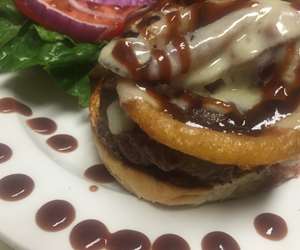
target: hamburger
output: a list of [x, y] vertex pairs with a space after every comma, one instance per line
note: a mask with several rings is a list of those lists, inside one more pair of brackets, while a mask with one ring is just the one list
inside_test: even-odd
[[145, 12], [129, 17], [123, 35], [111, 40], [102, 50], [99, 57], [100, 71], [95, 78], [96, 84], [90, 102], [91, 123], [99, 153], [108, 170], [125, 188], [140, 198], [156, 203], [167, 205], [196, 205], [244, 196], [283, 182], [298, 175], [298, 161], [300, 150], [300, 118], [299, 114], [300, 94], [300, 7], [297, 1], [251, 0], [205, 1], [186, 1], [164, 0], [158, 2]]

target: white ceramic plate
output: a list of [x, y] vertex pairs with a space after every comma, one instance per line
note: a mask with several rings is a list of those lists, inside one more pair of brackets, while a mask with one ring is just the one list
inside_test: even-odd
[[[15, 249], [46, 250], [72, 250], [69, 237], [71, 231], [76, 224], [87, 219], [93, 219], [98, 220], [105, 224], [111, 233], [124, 229], [129, 229], [143, 232], [152, 242], [158, 237], [164, 234], [177, 234], [187, 241], [191, 249], [201, 250], [201, 241], [206, 234], [215, 231], [222, 231], [231, 235], [238, 243], [241, 249], [248, 250], [296, 250], [300, 248], [300, 201], [299, 197], [300, 185], [300, 179], [292, 180], [271, 192], [244, 199], [194, 208], [166, 208], [153, 205], [137, 199], [123, 190], [116, 184], [96, 184], [100, 188], [95, 193], [89, 190], [91, 185], [95, 184], [84, 177], [84, 173], [87, 168], [100, 162], [96, 153], [90, 130], [87, 110], [81, 110], [74, 99], [67, 96], [48, 79], [43, 73], [36, 71], [28, 71], [18, 75], [0, 75], [0, 98], [13, 97], [32, 108], [33, 114], [30, 118], [41, 117], [49, 117], [57, 123], [58, 129], [55, 134], [70, 134], [78, 140], [79, 146], [76, 150], [70, 153], [59, 153], [49, 147], [45, 141], [51, 136], [41, 135], [32, 131], [26, 124], [27, 117], [17, 114], [0, 114], [0, 142], [9, 146], [13, 152], [11, 159], [0, 164], [0, 179], [12, 174], [21, 173], [30, 176], [36, 185], [30, 195], [20, 201], [10, 201], [0, 200], [0, 238]], [[40, 207], [50, 201], [59, 199], [67, 201], [72, 204], [76, 212], [74, 221], [63, 230], [56, 232], [48, 232], [41, 229], [36, 222], [36, 214]], [[288, 226], [288, 234], [282, 241], [273, 241], [265, 239], [258, 234], [253, 226], [254, 218], [258, 215], [266, 212], [275, 213], [284, 218]], [[221, 245], [215, 250], [232, 250]], [[91, 245], [85, 249], [95, 249]], [[126, 250], [125, 246], [118, 250]], [[174, 248], [165, 250], [178, 250]]]

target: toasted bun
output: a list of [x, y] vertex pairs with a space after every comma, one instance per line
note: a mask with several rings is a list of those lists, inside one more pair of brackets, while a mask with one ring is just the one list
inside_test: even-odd
[[[130, 192], [134, 194], [138, 197], [152, 202], [171, 206], [180, 205], [199, 205], [204, 203], [228, 199], [239, 197], [256, 191], [266, 186], [273, 178], [268, 170], [262, 171], [259, 173], [255, 172], [247, 174], [239, 178], [234, 180], [230, 183], [223, 185], [216, 185], [211, 188], [182, 188], [157, 179], [150, 175], [127, 165], [123, 162], [115, 158], [100, 141], [96, 131], [97, 123], [102, 119], [99, 113], [100, 97], [101, 86], [98, 86], [94, 91], [91, 99], [90, 110], [91, 125], [94, 132], [97, 148], [100, 156], [103, 162], [111, 174], [118, 180], [120, 184]], [[288, 178], [286, 175], [280, 180]]]
[[121, 104], [128, 114], [141, 128], [146, 133], [152, 138], [161, 143], [184, 153], [216, 164], [233, 165], [245, 170], [253, 169], [258, 166], [267, 165], [272, 165], [289, 160], [294, 159], [300, 155], [300, 131], [295, 129], [279, 128], [274, 128], [272, 131], [266, 132], [258, 136], [236, 135], [238, 134], [220, 132], [210, 129], [192, 127], [174, 119], [171, 116], [149, 103], [140, 99], [133, 99], [127, 102]]

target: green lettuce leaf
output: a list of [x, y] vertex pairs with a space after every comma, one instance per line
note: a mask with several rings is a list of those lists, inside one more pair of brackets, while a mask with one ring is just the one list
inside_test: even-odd
[[7, 19], [7, 20], [16, 24], [18, 23], [19, 24], [23, 22], [24, 22], [25, 18], [19, 13], [14, 4], [12, 0], [1, 0], [0, 3], [0, 17]]
[[46, 68], [47, 72], [59, 83], [60, 87], [64, 89], [67, 93], [78, 97], [80, 105], [84, 107], [88, 106], [89, 102], [89, 98], [91, 93], [90, 81], [87, 72], [89, 72], [93, 65], [89, 64], [85, 64], [79, 65], [71, 65], [68, 67], [56, 67]]
[[15, 37], [16, 37], [21, 28], [25, 21], [25, 19], [16, 9], [12, 1], [10, 0], [1, 0], [0, 3], [0, 48], [2, 47], [11, 40]]
[[2, 47], [11, 40], [15, 37], [16, 37], [21, 27], [20, 25], [17, 25], [1, 17], [0, 18], [0, 48]]
[[65, 36], [56, 32], [49, 31], [42, 27], [37, 25], [34, 25], [34, 27], [36, 30], [38, 34], [43, 41], [50, 42], [56, 42], [65, 40]]
[[100, 51], [104, 44], [77, 43], [67, 36], [48, 30], [22, 17], [15, 8], [12, 0], [0, 0], [0, 68], [0, 72], [13, 72], [30, 68], [35, 66], [39, 66], [46, 70], [66, 92], [79, 98], [80, 105], [87, 106], [89, 98], [91, 92], [89, 79], [88, 75], [96, 63]]

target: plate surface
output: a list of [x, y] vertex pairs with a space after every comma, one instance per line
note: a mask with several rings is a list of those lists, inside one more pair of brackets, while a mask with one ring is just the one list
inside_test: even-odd
[[[0, 238], [16, 249], [45, 250], [73, 250], [69, 240], [71, 232], [75, 225], [84, 220], [89, 219], [98, 220], [105, 224], [111, 233], [125, 229], [135, 230], [144, 233], [152, 242], [158, 237], [164, 234], [177, 234], [187, 241], [191, 249], [201, 249], [201, 241], [205, 235], [213, 231], [222, 231], [231, 235], [238, 243], [243, 250], [297, 250], [300, 246], [300, 201], [299, 197], [300, 185], [300, 179], [292, 180], [270, 192], [239, 200], [207, 205], [195, 208], [167, 208], [155, 205], [139, 200], [126, 192], [115, 183], [106, 184], [96, 183], [83, 176], [86, 169], [100, 162], [95, 150], [89, 125], [87, 110], [81, 110], [74, 99], [67, 96], [40, 71], [27, 71], [17, 75], [0, 75], [0, 98], [13, 97], [30, 107], [33, 112], [31, 118], [16, 113], [6, 114], [0, 113], [0, 142], [9, 146], [13, 153], [9, 160], [0, 164], [0, 179], [13, 174], [24, 174], [31, 177], [34, 182], [34, 188], [31, 194], [18, 201], [10, 201], [0, 200]], [[65, 229], [55, 232], [48, 232], [40, 228], [36, 221], [36, 214], [40, 207], [51, 200], [65, 200], [72, 204], [75, 210], [75, 219]], [[57, 123], [57, 130], [55, 134], [69, 134], [78, 140], [78, 148], [70, 153], [63, 153], [53, 150], [46, 142], [51, 135], [41, 135], [28, 127], [26, 120], [38, 117], [49, 117]], [[256, 216], [265, 212], [279, 214], [288, 224], [288, 235], [282, 241], [271, 241], [262, 237], [257, 233], [253, 224]], [[90, 192], [91, 185], [97, 185], [99, 189], [95, 192]]]

